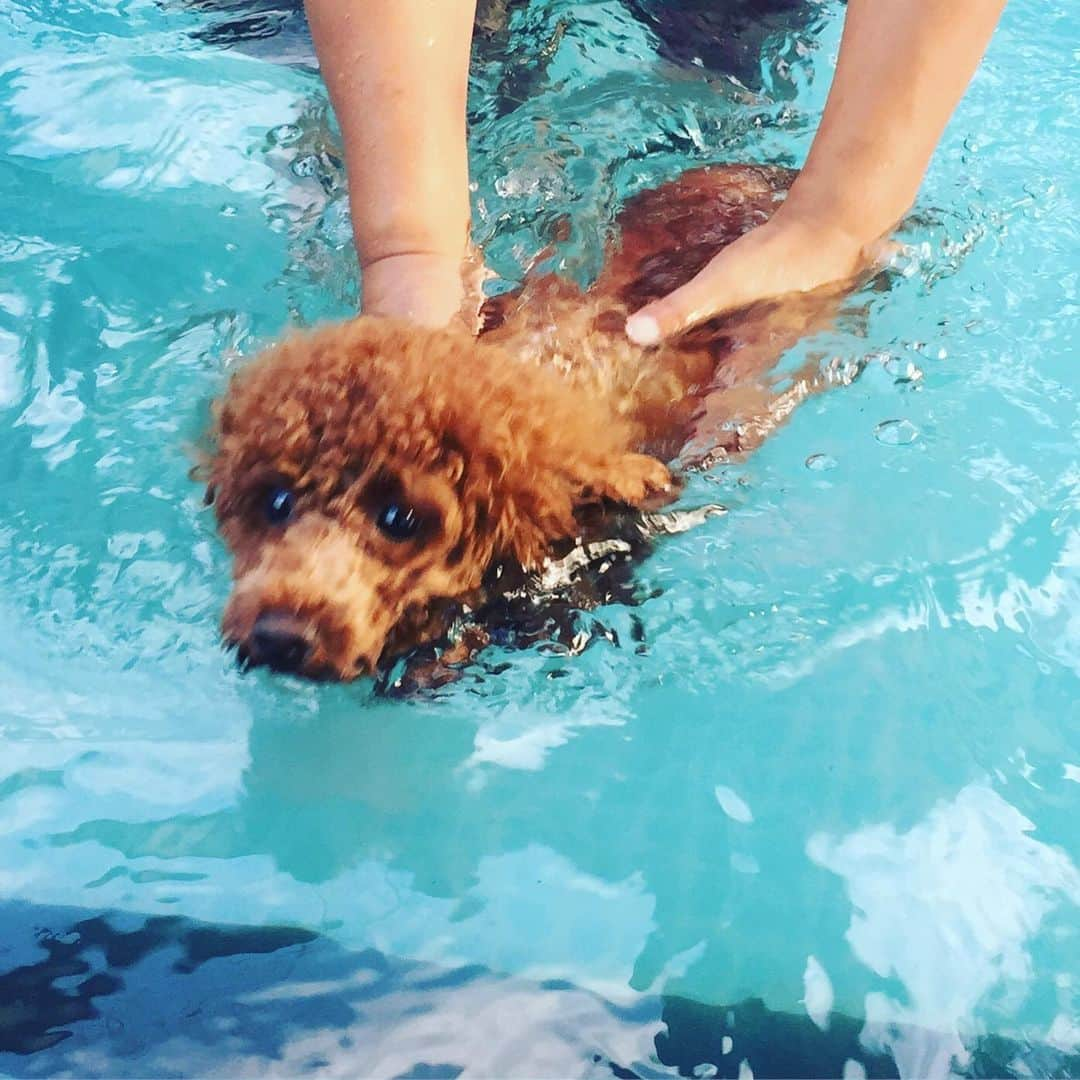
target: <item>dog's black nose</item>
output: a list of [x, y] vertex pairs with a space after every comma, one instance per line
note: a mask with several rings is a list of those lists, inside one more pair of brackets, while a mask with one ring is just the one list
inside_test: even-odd
[[300, 671], [312, 652], [314, 644], [312, 631], [308, 622], [301, 617], [288, 612], [278, 611], [268, 611], [260, 614], [255, 621], [246, 650], [246, 658], [254, 665], [265, 665], [275, 671], [287, 673]]

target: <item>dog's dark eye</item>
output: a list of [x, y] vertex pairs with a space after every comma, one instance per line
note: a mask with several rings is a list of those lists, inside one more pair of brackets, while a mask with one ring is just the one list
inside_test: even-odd
[[291, 517], [295, 509], [296, 499], [292, 491], [283, 487], [273, 487], [267, 493], [264, 504], [264, 512], [267, 519], [272, 525], [281, 525], [286, 523]]
[[420, 519], [413, 508], [403, 503], [392, 502], [379, 509], [376, 519], [377, 526], [389, 539], [400, 542], [410, 539], [417, 533], [420, 525]]

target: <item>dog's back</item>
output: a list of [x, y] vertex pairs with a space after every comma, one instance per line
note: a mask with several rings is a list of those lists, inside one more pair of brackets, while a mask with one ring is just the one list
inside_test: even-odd
[[[487, 305], [488, 336], [524, 360], [554, 366], [585, 394], [606, 398], [611, 409], [637, 423], [641, 448], [666, 460], [679, 454], [688, 441], [701, 442], [697, 421], [703, 414], [728, 420], [756, 419], [774, 400], [762, 380], [781, 353], [822, 317], [827, 306], [820, 298], [793, 300], [718, 317], [658, 348], [643, 348], [630, 342], [623, 331], [627, 315], [686, 283], [726, 246], [769, 218], [783, 200], [795, 173], [779, 167], [720, 165], [691, 170], [672, 181], [632, 197], [616, 220], [616, 233], [600, 276], [586, 293], [565, 278], [550, 274], [528, 278], [519, 290]], [[717, 428], [707, 437], [722, 442], [731, 436]]]

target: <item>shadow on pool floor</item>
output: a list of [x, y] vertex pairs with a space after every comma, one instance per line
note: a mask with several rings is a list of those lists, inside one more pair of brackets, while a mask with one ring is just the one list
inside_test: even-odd
[[[897, 1076], [892, 1059], [860, 1045], [861, 1021], [834, 1013], [825, 1032], [804, 1015], [771, 1012], [758, 999], [718, 1008], [679, 998], [644, 998], [627, 1008], [565, 983], [536, 983], [472, 967], [449, 970], [390, 958], [372, 949], [354, 953], [306, 929], [217, 926], [177, 917], [104, 914], [10, 902], [0, 905], [0, 1071], [9, 1076], [198, 1076], [272, 1072], [410, 1077], [503, 1076], [737, 1076], [746, 1061], [756, 1077], [841, 1077], [847, 1062], [857, 1062], [869, 1077]], [[991, 1036], [978, 1040], [966, 1073], [973, 1076], [1080, 1076], [1080, 1058]]]

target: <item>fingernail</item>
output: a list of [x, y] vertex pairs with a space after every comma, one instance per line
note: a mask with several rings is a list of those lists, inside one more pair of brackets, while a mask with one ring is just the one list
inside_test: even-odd
[[661, 334], [659, 325], [653, 317], [640, 313], [632, 316], [626, 321], [625, 330], [628, 338], [633, 342], [641, 346], [650, 346], [658, 344], [661, 339]]

